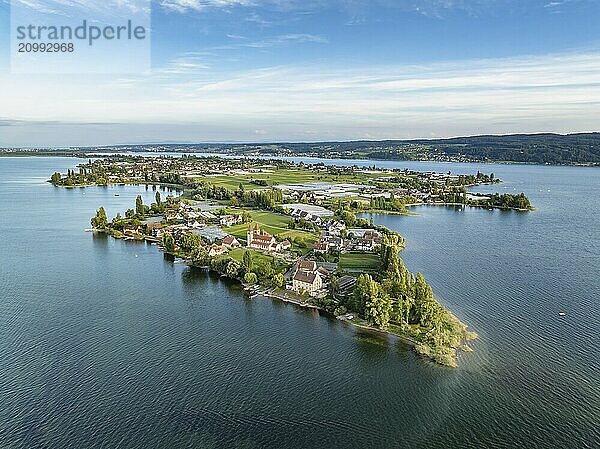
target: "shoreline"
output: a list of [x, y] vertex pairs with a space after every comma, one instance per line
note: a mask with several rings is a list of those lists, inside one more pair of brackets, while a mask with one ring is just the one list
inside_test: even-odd
[[[224, 156], [240, 158], [254, 158], [258, 157], [268, 159], [295, 158], [305, 158], [327, 160], [352, 160], [382, 162], [411, 162], [445, 164], [475, 164], [498, 165], [515, 165], [549, 167], [567, 167], [590, 168], [600, 168], [600, 163], [596, 162], [580, 163], [561, 163], [563, 164], [534, 162], [495, 160], [443, 160], [421, 159], [384, 159], [357, 157], [359, 155], [352, 155], [335, 157], [327, 157], [323, 155], [285, 155], [283, 154], [266, 156], [253, 154], [240, 154], [224, 152], [213, 152], [206, 150], [201, 151], [193, 151], [177, 152], [173, 151], [155, 152], [151, 156], [157, 156], [164, 155], [171, 156], [172, 153], [182, 154], [203, 155], [211, 155], [203, 157]], [[63, 152], [55, 153], [51, 151], [45, 152], [9, 151], [0, 151], [0, 157], [69, 157], [81, 159], [86, 159], [92, 157], [98, 157], [95, 152], [72, 154]], [[112, 156], [125, 155], [125, 152], [116, 151], [102, 156]], [[132, 156], [145, 155], [147, 151], [132, 152]]]
[[530, 212], [537, 210], [533, 207], [531, 209], [521, 208], [505, 207], [497, 206], [479, 205], [460, 203], [430, 203], [422, 202], [420, 203], [414, 203], [406, 204], [406, 207], [431, 206], [456, 206], [469, 207], [483, 209], [494, 210], [494, 209], [507, 211]]
[[105, 230], [90, 228], [83, 231], [101, 233], [121, 241], [144, 241], [156, 246], [159, 251], [174, 258], [173, 264], [184, 264], [190, 268], [203, 270], [225, 278], [240, 285], [250, 300], [258, 296], [271, 300], [276, 300], [309, 310], [315, 310], [327, 317], [361, 330], [376, 333], [380, 335], [397, 339], [407, 344], [419, 357], [429, 360], [437, 365], [452, 368], [458, 368], [457, 359], [459, 349], [471, 340], [465, 335], [461, 340], [460, 345], [456, 347], [444, 346], [443, 349], [452, 353], [451, 358], [441, 359], [436, 356], [437, 352], [432, 354], [428, 351], [420, 351], [419, 347], [423, 344], [405, 334], [395, 332], [368, 324], [365, 320], [359, 318], [353, 313], [353, 319], [343, 318], [349, 314], [338, 316], [316, 305], [307, 303], [298, 298], [290, 297], [294, 294], [281, 289], [262, 287], [258, 284], [248, 284], [238, 277], [232, 277], [209, 266], [198, 266], [193, 264], [187, 259], [177, 254], [169, 253], [153, 239], [138, 239], [115, 236]]
[[[79, 166], [79, 173], [69, 170], [67, 176], [54, 172], [49, 182], [56, 187], [81, 188], [92, 186], [106, 187], [110, 185], [146, 187], [158, 185], [184, 192], [182, 197], [168, 197], [164, 203], [156, 192], [156, 202], [145, 206], [141, 196], [137, 196], [135, 209], [128, 209], [124, 218], [119, 214], [110, 222], [102, 206], [91, 219], [91, 232], [102, 232], [124, 241], [144, 241], [156, 245], [177, 263], [208, 270], [239, 282], [252, 297], [260, 295], [305, 308], [314, 309], [364, 330], [398, 338], [412, 346], [419, 355], [446, 366], [457, 366], [458, 351], [473, 333], [437, 299], [421, 273], [411, 273], [403, 264], [399, 253], [407, 246], [404, 237], [384, 226], [376, 226], [372, 216], [376, 214], [403, 215], [418, 215], [403, 204], [424, 195], [422, 203], [410, 203], [409, 206], [431, 204], [448, 206], [500, 208], [530, 207], [526, 194], [496, 196], [487, 200], [499, 206], [477, 204], [426, 202], [437, 199], [467, 201], [461, 193], [473, 185], [494, 184], [502, 181], [478, 171], [476, 175], [454, 175], [432, 172], [409, 172], [390, 179], [356, 173], [356, 167], [324, 169], [325, 177], [333, 177], [333, 181], [367, 185], [371, 193], [391, 191], [390, 200], [378, 198], [367, 205], [358, 200], [335, 203], [335, 197], [325, 195], [324, 205], [335, 211], [331, 215], [342, 221], [314, 224], [308, 229], [303, 223], [298, 232], [298, 218], [283, 209], [284, 195], [276, 186], [298, 176], [312, 180], [315, 174], [299, 164], [274, 161], [277, 174], [270, 189], [254, 188], [270, 184], [254, 182], [252, 172], [263, 173], [261, 161], [238, 163], [215, 158], [199, 167], [200, 159], [157, 158], [150, 166], [144, 157], [122, 158], [97, 160]], [[289, 254], [280, 261], [259, 255], [253, 265], [253, 255], [231, 237], [229, 246], [217, 238], [204, 238], [193, 230], [201, 226], [191, 201], [214, 201], [223, 207], [217, 215], [203, 217], [202, 223], [223, 222], [222, 215], [238, 213], [236, 223], [260, 221], [275, 235], [263, 232], [272, 243], [288, 237]], [[350, 262], [333, 269], [329, 286], [329, 272], [325, 271], [325, 278], [315, 275], [304, 289], [301, 276], [293, 282], [285, 274], [311, 251], [314, 259], [323, 261], [318, 254], [333, 225], [350, 233], [342, 238], [352, 241], [343, 246], [339, 238], [336, 249], [340, 254], [360, 250], [375, 256], [352, 256]], [[233, 230], [226, 226], [220, 230], [240, 238], [255, 234], [240, 227]], [[339, 295], [337, 279], [351, 274], [355, 282], [344, 280], [346, 287]], [[394, 197], [394, 188], [411, 185], [411, 190], [397, 191], [407, 197], [402, 201]], [[160, 214], [165, 218], [151, 227], [143, 219]], [[211, 182], [213, 173], [231, 173], [230, 179]], [[369, 236], [358, 233], [353, 234], [354, 228], [370, 230]], [[301, 190], [286, 193], [291, 199], [303, 194]], [[246, 249], [263, 248], [249, 243]], [[229, 253], [234, 245], [242, 251]], [[382, 270], [371, 270], [373, 263]], [[439, 192], [436, 185], [444, 185]], [[355, 265], [361, 270], [352, 270]]]

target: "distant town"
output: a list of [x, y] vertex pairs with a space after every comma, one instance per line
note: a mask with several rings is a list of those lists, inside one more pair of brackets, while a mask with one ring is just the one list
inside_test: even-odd
[[373, 224], [372, 213], [410, 214], [411, 206], [423, 204], [512, 209], [523, 212], [533, 209], [525, 195], [492, 194], [482, 195], [467, 192], [469, 187], [502, 182], [490, 173], [460, 174], [377, 169], [373, 167], [346, 167], [257, 159], [230, 159], [185, 155], [181, 157], [112, 156], [81, 163], [77, 170], [52, 174], [50, 181], [57, 187], [78, 188], [116, 184], [145, 185], [155, 191], [154, 202], [145, 205], [140, 195], [132, 208], [109, 219], [101, 206], [91, 221], [91, 231], [105, 233], [120, 239], [145, 241], [157, 245], [166, 253], [196, 267], [208, 269], [242, 282], [251, 297], [261, 294], [306, 307], [321, 309], [353, 325], [393, 334], [413, 344], [418, 353], [444, 365], [455, 366], [457, 349], [470, 350], [467, 341], [475, 335], [438, 302], [421, 274], [414, 275], [407, 270], [399, 255], [405, 244], [404, 237], [386, 228]]

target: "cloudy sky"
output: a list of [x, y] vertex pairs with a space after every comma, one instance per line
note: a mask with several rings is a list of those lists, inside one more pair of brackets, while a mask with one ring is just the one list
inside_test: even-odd
[[[152, 0], [152, 71], [129, 74], [11, 75], [8, 43], [10, 10], [8, 0], [0, 1], [0, 146], [50, 146], [153, 142], [262, 141], [297, 141], [439, 137], [490, 133], [599, 131], [600, 117], [600, 0]], [[145, 3], [140, 0], [12, 0], [35, 10], [58, 14], [109, 12], [126, 16], [126, 11]]]

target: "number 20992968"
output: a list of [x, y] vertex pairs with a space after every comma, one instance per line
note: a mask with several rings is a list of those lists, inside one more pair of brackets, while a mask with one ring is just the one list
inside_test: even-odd
[[70, 53], [74, 52], [74, 43], [24, 43], [22, 42], [18, 44], [17, 52], [22, 53]]

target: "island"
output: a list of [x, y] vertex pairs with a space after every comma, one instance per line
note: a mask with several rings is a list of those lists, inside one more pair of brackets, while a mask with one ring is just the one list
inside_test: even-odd
[[[166, 254], [184, 261], [191, 266], [210, 270], [241, 282], [252, 297], [258, 294], [321, 310], [353, 326], [393, 335], [412, 345], [417, 353], [441, 365], [456, 367], [458, 350], [470, 351], [469, 341], [477, 336], [439, 302], [422, 274], [412, 274], [400, 258], [406, 241], [401, 235], [364, 217], [368, 213], [410, 214], [410, 206], [426, 204], [507, 209], [522, 213], [533, 209], [526, 195], [468, 193], [469, 187], [502, 182], [492, 174], [457, 174], [299, 163], [261, 159], [184, 156], [180, 157], [157, 156], [151, 157], [119, 155], [90, 160], [65, 173], [54, 173], [49, 181], [57, 187], [78, 188], [116, 184], [139, 184], [155, 190], [154, 201], [148, 206], [139, 195], [131, 208], [109, 220], [103, 207], [99, 207], [91, 222], [91, 231], [105, 233], [118, 239], [147, 241], [158, 245]], [[177, 195], [161, 195], [166, 188], [177, 190]]]

